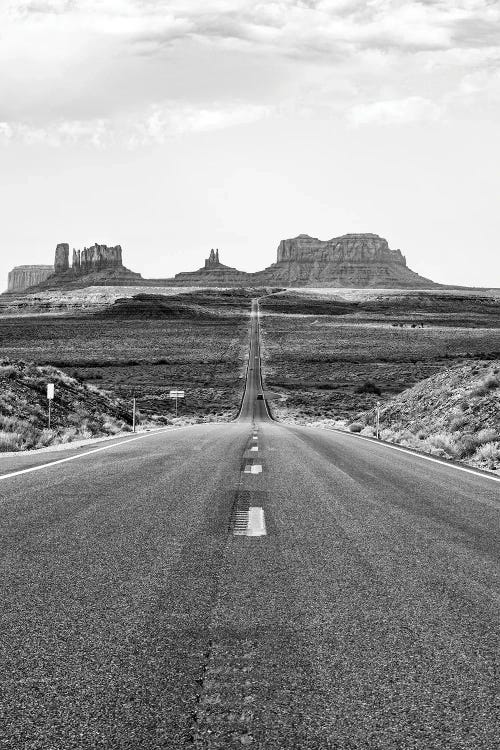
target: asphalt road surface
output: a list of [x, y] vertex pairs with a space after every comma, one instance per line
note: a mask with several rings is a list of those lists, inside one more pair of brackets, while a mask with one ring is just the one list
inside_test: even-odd
[[242, 748], [356, 749], [489, 750], [498, 747], [498, 558], [500, 482], [346, 434], [280, 425], [269, 418], [261, 382], [257, 308], [254, 304], [247, 382], [240, 418], [235, 423], [197, 426], [137, 436], [89, 448], [0, 459], [1, 540], [0, 747], [15, 750]]

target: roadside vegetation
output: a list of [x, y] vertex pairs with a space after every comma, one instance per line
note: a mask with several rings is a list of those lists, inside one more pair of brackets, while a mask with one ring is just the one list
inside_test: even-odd
[[[171, 295], [142, 294], [131, 298], [121, 298], [102, 309], [53, 315], [11, 316], [0, 317], [0, 356], [16, 361], [21, 359], [42, 366], [53, 365], [78, 383], [96, 386], [110, 397], [124, 403], [130, 413], [134, 394], [143, 420], [153, 420], [155, 424], [190, 423], [230, 419], [237, 414], [243, 388], [251, 293], [244, 290], [234, 292], [212, 291]], [[178, 418], [175, 417], [175, 403], [168, 397], [171, 389], [185, 390], [185, 398], [178, 401]]]
[[[131, 430], [131, 413], [120, 399], [114, 398], [92, 386], [88, 386], [51, 366], [39, 366], [21, 361], [1, 360], [0, 365], [0, 452], [18, 451], [45, 447], [98, 437], [117, 435]], [[55, 397], [52, 407], [51, 430], [48, 427], [47, 383], [55, 383]]]
[[[303, 289], [300, 294], [277, 295], [261, 300], [261, 322], [265, 381], [272, 394], [272, 407], [276, 417], [301, 423], [323, 418], [354, 423], [357, 414], [370, 409], [379, 401], [385, 401], [456, 364], [472, 364], [477, 361], [500, 359], [500, 300], [492, 297], [487, 305], [482, 305], [481, 298], [451, 297], [451, 301], [443, 301], [444, 294], [402, 293], [394, 299], [395, 295], [375, 295], [377, 299], [351, 303], [341, 299], [309, 299]], [[470, 315], [470, 326], [465, 325]]]
[[[380, 414], [380, 435], [382, 439], [443, 457], [462, 461], [483, 469], [500, 472], [500, 360], [493, 362], [478, 362], [464, 366], [455, 366], [424, 381], [383, 404]], [[362, 434], [375, 435], [375, 409], [359, 416], [356, 427], [360, 426]]]
[[500, 301], [498, 297], [484, 298], [420, 292], [380, 295], [371, 300], [364, 289], [363, 302], [357, 300], [352, 304], [341, 298], [308, 298], [304, 289], [299, 294], [276, 295], [262, 301], [262, 338], [264, 362], [263, 370], [274, 416], [287, 422], [336, 427], [367, 435], [375, 435], [376, 403], [381, 403], [380, 422], [381, 438], [440, 456], [466, 462], [491, 471], [500, 471]]

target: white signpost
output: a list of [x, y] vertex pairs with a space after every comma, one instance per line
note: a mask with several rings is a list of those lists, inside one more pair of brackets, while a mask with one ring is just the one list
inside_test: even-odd
[[175, 399], [175, 415], [177, 418], [178, 408], [178, 399], [183, 398], [185, 398], [185, 391], [183, 390], [170, 390], [169, 394], [169, 398], [171, 399]]
[[51, 405], [54, 398], [55, 392], [55, 387], [54, 383], [48, 383], [47, 386], [48, 411], [48, 429], [51, 430]]

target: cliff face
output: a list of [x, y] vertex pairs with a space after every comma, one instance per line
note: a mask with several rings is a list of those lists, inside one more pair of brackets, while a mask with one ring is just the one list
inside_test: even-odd
[[37, 285], [45, 280], [54, 273], [54, 267], [47, 265], [24, 265], [15, 267], [8, 275], [8, 292], [15, 292], [23, 291], [28, 288]]
[[54, 268], [54, 273], [59, 274], [68, 271], [69, 267], [69, 247], [68, 243], [59, 243], [56, 247], [55, 255]]
[[109, 269], [118, 269], [123, 268], [122, 259], [122, 249], [120, 245], [109, 247], [105, 245], [100, 245], [96, 243], [94, 246], [80, 250], [73, 249], [73, 259], [72, 268], [75, 275], [84, 275]]
[[78, 288], [84, 286], [126, 285], [139, 282], [143, 279], [140, 274], [131, 271], [122, 265], [122, 249], [120, 245], [110, 247], [97, 244], [82, 250], [73, 249], [72, 258], [72, 265], [69, 264], [69, 243], [61, 243], [56, 246], [54, 267], [51, 276], [37, 282], [38, 289], [43, 290], [62, 288]]
[[418, 275], [406, 266], [406, 260], [401, 251], [390, 249], [386, 240], [374, 234], [348, 234], [343, 236], [324, 241], [305, 235], [281, 241], [278, 247], [276, 262], [263, 271], [252, 275], [263, 284], [281, 284], [289, 286], [390, 287], [407, 287], [414, 288], [436, 286], [433, 282]]
[[[150, 286], [237, 287], [341, 287], [364, 288], [429, 288], [440, 286], [410, 270], [400, 250], [391, 250], [386, 240], [375, 234], [348, 234], [325, 241], [302, 234], [295, 238], [280, 241], [277, 252], [277, 261], [263, 271], [246, 273], [220, 263], [219, 250], [212, 250], [203, 267], [196, 271], [179, 273], [172, 279], [143, 280], [140, 274], [134, 273], [123, 266], [121, 246], [94, 245], [82, 250], [73, 250], [71, 267], [69, 263], [69, 244], [58, 243], [55, 253], [54, 274], [50, 274], [51, 267], [45, 267], [43, 278], [35, 275], [26, 281], [28, 287], [37, 285], [39, 289], [76, 288], [94, 285], [127, 285], [139, 283]], [[9, 286], [25, 283], [18, 274], [18, 281], [9, 278]]]

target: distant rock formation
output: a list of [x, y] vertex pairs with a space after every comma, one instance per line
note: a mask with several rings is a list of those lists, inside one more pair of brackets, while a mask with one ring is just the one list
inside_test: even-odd
[[44, 281], [54, 273], [54, 267], [47, 265], [24, 265], [13, 268], [8, 275], [8, 292], [21, 292], [28, 288], [39, 284]]
[[78, 276], [82, 276], [108, 269], [117, 269], [124, 268], [122, 261], [122, 249], [120, 245], [110, 247], [95, 243], [93, 246], [79, 250], [73, 249], [73, 256], [72, 269], [74, 274]]
[[92, 246], [81, 250], [73, 249], [71, 267], [69, 263], [69, 243], [60, 243], [56, 246], [54, 267], [52, 273], [37, 283], [37, 289], [44, 290], [63, 288], [76, 288], [84, 286], [101, 286], [110, 285], [119, 286], [143, 282], [142, 276], [131, 271], [122, 264], [122, 249], [120, 245], [110, 247], [96, 243]]
[[277, 252], [277, 261], [266, 269], [252, 275], [263, 284], [278, 284], [287, 286], [330, 287], [373, 287], [414, 288], [435, 286], [434, 282], [418, 275], [407, 267], [405, 258], [399, 249], [395, 250], [390, 249], [386, 240], [375, 234], [348, 234], [325, 241], [302, 234], [295, 238], [280, 241]]
[[46, 274], [44, 280], [34, 279], [37, 289], [74, 288], [97, 285], [102, 286], [122, 286], [139, 284], [145, 286], [217, 287], [222, 288], [241, 287], [331, 287], [374, 288], [431, 288], [440, 286], [410, 270], [401, 251], [390, 249], [386, 240], [375, 234], [348, 234], [325, 241], [302, 234], [295, 238], [283, 240], [279, 243], [276, 262], [262, 271], [249, 273], [221, 264], [218, 249], [212, 249], [202, 268], [195, 271], [178, 273], [174, 278], [144, 280], [140, 274], [132, 272], [123, 265], [121, 246], [94, 245], [82, 250], [73, 250], [71, 267], [69, 263], [69, 244], [60, 242], [56, 248], [53, 275]]
[[205, 260], [205, 269], [208, 269], [218, 267], [223, 264], [220, 264], [219, 256], [219, 252], [218, 247], [216, 250], [212, 249], [210, 253], [209, 258]]
[[54, 266], [54, 270], [55, 274], [59, 274], [64, 273], [69, 270], [69, 247], [68, 243], [60, 243], [56, 246]]
[[231, 287], [248, 286], [252, 286], [252, 274], [246, 273], [225, 265], [220, 262], [218, 249], [214, 250], [212, 249], [208, 258], [205, 260], [204, 267], [192, 272], [183, 272], [179, 273], [172, 279], [162, 280], [162, 283], [171, 283], [172, 285], [187, 286]]

